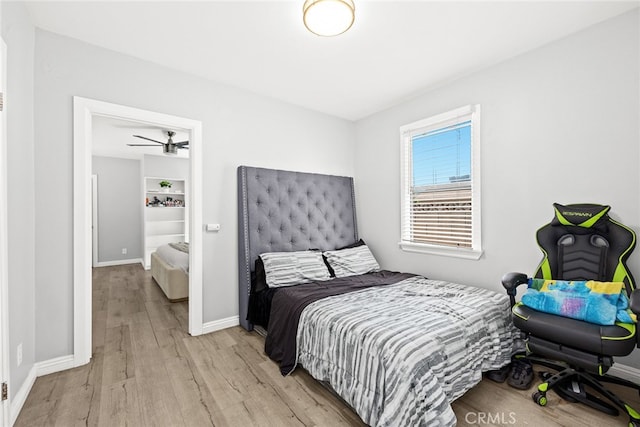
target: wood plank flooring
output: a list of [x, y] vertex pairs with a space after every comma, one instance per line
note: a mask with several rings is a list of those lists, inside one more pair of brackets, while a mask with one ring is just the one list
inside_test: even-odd
[[[193, 338], [187, 334], [188, 302], [170, 303], [140, 264], [93, 269], [93, 358], [88, 365], [38, 378], [16, 422], [16, 426], [359, 426], [364, 424], [350, 408], [301, 369], [284, 379], [276, 366], [263, 352], [263, 337], [236, 327]], [[598, 426], [626, 426], [626, 417], [611, 417], [580, 405], [566, 403], [550, 392], [548, 406], [543, 409], [532, 402], [530, 395], [533, 390], [519, 391], [505, 385], [485, 380], [453, 404], [459, 426]], [[640, 402], [637, 393], [612, 386], [638, 409]]]

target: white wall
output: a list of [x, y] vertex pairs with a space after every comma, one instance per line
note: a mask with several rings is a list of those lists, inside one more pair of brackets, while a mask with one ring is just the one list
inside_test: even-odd
[[[541, 258], [533, 237], [535, 229], [552, 217], [551, 202], [599, 202], [612, 204], [614, 216], [639, 231], [640, 181], [636, 166], [639, 159], [638, 13], [633, 12], [424, 94], [411, 101], [353, 124], [169, 69], [39, 30], [35, 37], [35, 136], [36, 308], [36, 360], [45, 360], [72, 353], [72, 97], [76, 95], [201, 120], [204, 124], [204, 223], [221, 223], [221, 232], [204, 234], [204, 322], [237, 315], [237, 246], [235, 169], [240, 164], [355, 176], [360, 233], [370, 244], [385, 268], [416, 272], [499, 290], [500, 275], [509, 270], [531, 271]], [[483, 235], [485, 255], [476, 261], [404, 253], [399, 250], [399, 126], [469, 103], [481, 103], [483, 110]], [[636, 272], [640, 264], [640, 249], [629, 262]]]
[[[142, 214], [143, 198], [141, 176], [141, 160], [136, 160], [110, 157], [92, 156], [92, 174], [97, 175], [98, 233], [98, 259], [99, 263], [127, 260], [142, 259], [144, 254], [142, 247]], [[122, 254], [122, 248], [127, 248], [127, 254]]]
[[189, 160], [166, 155], [144, 155], [144, 159], [143, 163], [144, 167], [144, 176], [151, 177], [157, 177], [174, 178], [188, 180], [189, 176]]
[[[2, 4], [2, 35], [7, 45], [7, 89], [6, 98], [7, 126], [8, 200], [0, 202], [8, 204], [8, 228], [9, 323], [10, 345], [10, 396], [12, 403], [16, 393], [23, 385], [35, 361], [35, 240], [34, 227], [35, 215], [34, 182], [34, 99], [33, 82], [35, 33], [24, 5], [20, 3], [6, 2]], [[16, 348], [21, 342], [23, 350], [23, 360], [21, 366], [16, 365]]]
[[36, 210], [36, 360], [40, 361], [70, 354], [72, 350], [72, 278], [72, 99], [75, 95], [203, 121], [203, 222], [221, 224], [220, 232], [204, 234], [204, 322], [237, 316], [237, 254], [236, 169], [240, 164], [353, 176], [355, 131], [352, 123], [239, 90], [40, 30], [36, 30], [35, 55], [35, 195], [37, 205], [49, 208]]
[[[356, 177], [359, 230], [385, 268], [421, 273], [431, 277], [481, 286], [503, 292], [499, 279], [507, 271], [533, 272], [542, 256], [535, 242], [535, 230], [553, 217], [552, 202], [573, 203], [587, 202], [611, 204], [613, 217], [640, 232], [640, 178], [638, 165], [640, 136], [639, 79], [640, 73], [639, 18], [638, 9], [503, 63], [423, 94], [408, 102], [357, 122]], [[438, 256], [406, 253], [399, 249], [400, 225], [399, 126], [465, 105], [477, 103], [482, 106], [482, 231], [484, 255], [477, 261]], [[628, 264], [640, 280], [640, 249], [636, 249]], [[622, 361], [639, 367], [640, 362]]]

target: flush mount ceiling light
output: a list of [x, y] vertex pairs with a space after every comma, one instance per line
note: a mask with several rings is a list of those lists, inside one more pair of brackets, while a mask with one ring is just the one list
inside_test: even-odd
[[306, 0], [303, 6], [303, 21], [308, 30], [317, 35], [330, 37], [345, 33], [352, 25], [355, 18], [355, 6], [353, 0]]

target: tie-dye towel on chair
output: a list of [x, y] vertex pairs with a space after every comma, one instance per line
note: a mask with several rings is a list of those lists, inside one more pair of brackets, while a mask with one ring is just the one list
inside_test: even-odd
[[528, 288], [521, 301], [523, 304], [536, 310], [603, 325], [612, 325], [616, 322], [629, 323], [636, 323], [636, 317], [629, 309], [629, 302], [623, 282], [575, 281], [529, 279]]

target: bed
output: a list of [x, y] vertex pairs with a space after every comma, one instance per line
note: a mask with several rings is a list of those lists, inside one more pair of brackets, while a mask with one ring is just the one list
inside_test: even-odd
[[[265, 352], [278, 364], [283, 375], [287, 375], [298, 367], [304, 368], [316, 379], [332, 388], [368, 425], [455, 425], [456, 420], [450, 404], [480, 381], [483, 372], [500, 368], [510, 362], [517, 333], [511, 322], [508, 297], [485, 289], [429, 279], [417, 275], [380, 270], [376, 260], [351, 262], [352, 273], [338, 273], [339, 264], [332, 264], [334, 254], [372, 253], [359, 238], [356, 223], [354, 186], [352, 178], [240, 166], [238, 170], [239, 260], [239, 309], [241, 326], [250, 331], [259, 323], [266, 329]], [[322, 272], [319, 259], [335, 268], [335, 278]], [[303, 270], [306, 280], [300, 283], [290, 279]], [[292, 267], [284, 261], [301, 264], [304, 268]], [[369, 270], [357, 271], [360, 265], [370, 266]], [[266, 273], [266, 287], [262, 282]]]
[[151, 255], [151, 273], [153, 278], [170, 301], [175, 302], [184, 301], [188, 299], [189, 289], [189, 278], [188, 273], [189, 263], [188, 244], [168, 244], [160, 246]]

